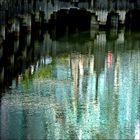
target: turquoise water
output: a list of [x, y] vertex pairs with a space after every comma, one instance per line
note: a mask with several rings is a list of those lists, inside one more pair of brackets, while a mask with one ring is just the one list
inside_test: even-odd
[[1, 138], [2, 140], [15, 139], [34, 139], [38, 140], [51, 139], [49, 140], [58, 139], [92, 139], [97, 140], [102, 139], [115, 139], [119, 140], [124, 139], [140, 139], [140, 75], [139, 71], [140, 67], [140, 33], [126, 33], [123, 31], [118, 32], [92, 32], [88, 33], [88, 32], [66, 36], [57, 40], [52, 40], [46, 32], [44, 39], [41, 43], [36, 41], [36, 49], [34, 53], [40, 53], [40, 59], [35, 62], [20, 75], [15, 79], [13, 79], [12, 84], [3, 94], [1, 100], [0, 118]]

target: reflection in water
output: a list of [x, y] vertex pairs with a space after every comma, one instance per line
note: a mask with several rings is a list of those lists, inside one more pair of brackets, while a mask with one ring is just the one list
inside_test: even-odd
[[[12, 84], [7, 84], [10, 89], [5, 88], [1, 101], [1, 107], [0, 116], [1, 120], [0, 124], [1, 128], [1, 139], [82, 139], [138, 139], [139, 137], [140, 114], [139, 110], [140, 106], [140, 97], [139, 93], [140, 89], [140, 77], [139, 73], [140, 65], [140, 47], [139, 34], [135, 33], [130, 35], [122, 31], [114, 38], [111, 33], [99, 32], [94, 38], [90, 37], [88, 33], [75, 34], [61, 39], [52, 41], [47, 33], [44, 36], [43, 41], [34, 41], [27, 38], [22, 38], [22, 42], [15, 42], [15, 46], [19, 44], [21, 48], [14, 53], [15, 62], [12, 61], [13, 53], [7, 61], [8, 65], [3, 66], [5, 71], [4, 78], [8, 79], [11, 74], [16, 75], [16, 79], [10, 80]], [[0, 72], [3, 76], [3, 67]], [[32, 48], [29, 47], [30, 44]]]

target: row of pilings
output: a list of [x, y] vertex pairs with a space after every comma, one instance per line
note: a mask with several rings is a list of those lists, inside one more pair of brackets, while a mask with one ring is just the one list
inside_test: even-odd
[[23, 16], [24, 15], [19, 16], [15, 19], [11, 20], [9, 20], [7, 24], [1, 26], [0, 47], [0, 92], [4, 92], [4, 89], [10, 88], [8, 87], [11, 86], [13, 78], [16, 78], [17, 83], [18, 82], [18, 78], [24, 73], [25, 73], [26, 69], [30, 69], [30, 66], [33, 65], [40, 59], [41, 55], [40, 51], [42, 51], [41, 46], [43, 39], [45, 30], [44, 13], [40, 12], [36, 14], [33, 13], [29, 15]]
[[[63, 19], [63, 16], [71, 17], [76, 21], [72, 21], [76, 24], [78, 24], [77, 19], [78, 19], [85, 23], [83, 24], [88, 24], [85, 22], [90, 22], [88, 18], [85, 17], [82, 10], [78, 10], [79, 8], [80, 7], [71, 8], [71, 6], [73, 5], [69, 4], [69, 1], [57, 0], [56, 1], [50, 0], [46, 2], [43, 0], [13, 0], [12, 2], [8, 1], [3, 1], [0, 5], [0, 25], [4, 25], [8, 23], [10, 21], [22, 15], [32, 14], [32, 13], [36, 14], [36, 17], [37, 19], [40, 11], [44, 14], [44, 21], [48, 22], [49, 21], [51, 17], [50, 15], [54, 15], [54, 16], [56, 19], [56, 21], [61, 20], [61, 24], [68, 22], [65, 20], [68, 20], [73, 24], [68, 18]], [[84, 6], [81, 8], [86, 10], [85, 11], [83, 12], [88, 13], [88, 12], [84, 12], [86, 11], [89, 11], [92, 15], [89, 16], [93, 17], [91, 16], [96, 16], [96, 24], [99, 24], [101, 28], [103, 24], [106, 30], [107, 29], [111, 27], [115, 28], [120, 26], [122, 21], [120, 21], [122, 16], [119, 15], [117, 9], [116, 10], [110, 9], [108, 12], [106, 21], [103, 21], [106, 23], [101, 24], [101, 22], [99, 18], [101, 15], [105, 17], [104, 13], [100, 12], [99, 13], [94, 10], [96, 9], [89, 10], [88, 7]], [[133, 10], [127, 9], [126, 12], [125, 21], [123, 21], [123, 25], [125, 22], [125, 27], [128, 28], [135, 27], [139, 27], [139, 16], [140, 10], [138, 8]], [[66, 11], [66, 9], [62, 11], [60, 10], [66, 7], [67, 9]], [[98, 9], [98, 11], [102, 11], [104, 9]], [[80, 2], [78, 1], [79, 4], [83, 2], [82, 1]], [[81, 5], [87, 4], [86, 3], [86, 2]], [[67, 12], [69, 14], [64, 14]], [[121, 5], [121, 4], [122, 3], [118, 4]]]

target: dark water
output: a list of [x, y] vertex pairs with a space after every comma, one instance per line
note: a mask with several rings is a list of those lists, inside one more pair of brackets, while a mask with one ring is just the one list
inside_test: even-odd
[[[86, 32], [72, 35], [63, 37], [56, 41], [52, 41], [47, 33], [44, 36], [43, 41], [34, 41], [34, 62], [14, 79], [12, 81], [11, 85], [3, 91], [1, 99], [0, 120], [1, 138], [2, 140], [15, 139], [34, 139], [38, 140], [49, 139], [51, 140], [56, 139], [118, 139], [140, 139], [140, 75], [139, 71], [140, 67], [140, 33], [126, 33], [123, 31], [117, 32], [113, 31], [111, 32]], [[25, 60], [30, 57], [25, 55]]]

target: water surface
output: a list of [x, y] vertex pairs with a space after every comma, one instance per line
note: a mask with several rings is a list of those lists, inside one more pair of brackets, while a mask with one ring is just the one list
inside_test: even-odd
[[[14, 139], [39, 139], [37, 140], [46, 139], [96, 139], [94, 140], [103, 139], [140, 139], [140, 76], [139, 72], [140, 66], [140, 33], [125, 33], [124, 31], [112, 32], [86, 32], [63, 37], [57, 40], [52, 40], [47, 33], [44, 36], [43, 42], [35, 41], [34, 54], [34, 62], [14, 79], [12, 80], [12, 84], [4, 91], [1, 98], [0, 118], [1, 140]], [[29, 56], [26, 56], [25, 62]]]

